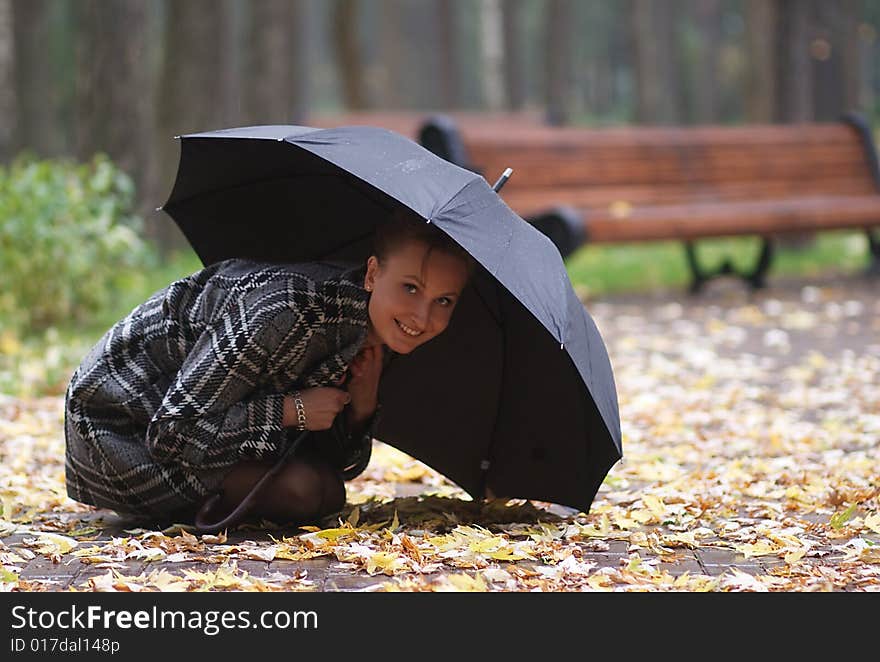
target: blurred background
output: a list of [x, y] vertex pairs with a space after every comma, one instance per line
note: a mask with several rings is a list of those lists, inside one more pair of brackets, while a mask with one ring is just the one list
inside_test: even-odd
[[[157, 209], [171, 192], [179, 153], [175, 135], [247, 124], [301, 124], [329, 126], [362, 113], [374, 113], [403, 126], [437, 112], [520, 113], [549, 124], [582, 126], [731, 124], [836, 120], [844, 111], [859, 111], [875, 128], [880, 117], [880, 0], [0, 0], [0, 301], [0, 390], [61, 392], [73, 359], [116, 319], [157, 288], [201, 266], [170, 219]], [[680, 286], [688, 279], [680, 245], [657, 242], [650, 245], [585, 246], [565, 261], [583, 297]], [[780, 273], [810, 275], [831, 269], [856, 270], [865, 263], [865, 238], [857, 233], [831, 233], [808, 241], [779, 260]], [[752, 260], [755, 244], [744, 238], [717, 241], [710, 250]]]

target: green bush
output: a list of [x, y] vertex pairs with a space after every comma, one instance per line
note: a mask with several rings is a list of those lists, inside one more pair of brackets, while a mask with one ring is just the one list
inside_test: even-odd
[[134, 187], [132, 180], [104, 155], [96, 155], [89, 163], [77, 163], [67, 160], [38, 160], [29, 156], [21, 156], [5, 168], [0, 166], [0, 272], [4, 286], [0, 290], [0, 330], [29, 335], [59, 324], [74, 324], [88, 319], [107, 306], [145, 270], [155, 265], [156, 256], [153, 246], [141, 238], [142, 220], [133, 213]]

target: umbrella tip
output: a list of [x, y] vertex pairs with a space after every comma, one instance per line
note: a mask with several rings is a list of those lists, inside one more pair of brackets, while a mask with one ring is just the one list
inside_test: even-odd
[[502, 174], [492, 187], [495, 192], [498, 192], [510, 177], [513, 171], [513, 168], [507, 167]]
[[159, 206], [155, 208], [155, 211], [161, 211], [163, 210], [163, 206]]
[[561, 350], [564, 349], [564, 343], [562, 343], [561, 342], [560, 347]]
[[176, 135], [172, 137], [175, 140], [179, 140], [181, 139], [181, 135]]

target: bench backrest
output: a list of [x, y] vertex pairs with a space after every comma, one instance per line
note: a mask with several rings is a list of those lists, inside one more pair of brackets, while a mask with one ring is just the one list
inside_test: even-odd
[[859, 130], [844, 122], [762, 126], [636, 127], [606, 129], [556, 128], [547, 126], [461, 125], [459, 129], [472, 166], [490, 180], [509, 166], [515, 170], [501, 195], [519, 214], [533, 213], [553, 204], [566, 204], [581, 208], [605, 207], [622, 201], [633, 206], [779, 198], [787, 196], [824, 196], [877, 194], [878, 189]]

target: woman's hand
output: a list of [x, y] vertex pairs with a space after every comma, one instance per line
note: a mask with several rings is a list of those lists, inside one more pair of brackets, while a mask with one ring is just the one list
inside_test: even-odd
[[363, 347], [350, 364], [349, 369], [351, 374], [346, 387], [351, 397], [351, 411], [350, 424], [356, 426], [369, 418], [375, 412], [378, 402], [378, 394], [379, 382], [383, 366], [383, 349], [381, 344]]
[[[300, 392], [306, 418], [306, 429], [313, 431], [327, 430], [331, 427], [336, 416], [352, 400], [352, 396], [344, 390], [331, 387], [315, 387], [301, 390]], [[283, 426], [288, 427], [296, 427], [298, 423], [298, 418], [294, 400], [291, 395], [286, 395], [284, 401]]]

